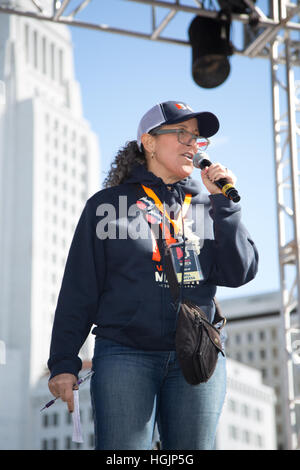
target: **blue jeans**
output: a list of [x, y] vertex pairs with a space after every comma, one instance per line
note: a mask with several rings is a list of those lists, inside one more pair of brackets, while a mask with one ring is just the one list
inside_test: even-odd
[[95, 448], [99, 450], [151, 450], [153, 434], [156, 422], [158, 427], [162, 450], [208, 450], [213, 448], [218, 421], [224, 401], [226, 388], [226, 359], [220, 354], [214, 374], [208, 382], [193, 386], [186, 382], [178, 365], [175, 351], [147, 351], [134, 349], [103, 338], [96, 338], [93, 362], [94, 375], [91, 380], [91, 393], [95, 427]]

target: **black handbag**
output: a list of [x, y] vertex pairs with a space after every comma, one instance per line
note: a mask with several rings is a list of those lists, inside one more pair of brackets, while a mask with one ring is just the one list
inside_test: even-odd
[[192, 385], [196, 385], [203, 382], [207, 382], [214, 372], [217, 362], [219, 353], [224, 354], [220, 338], [221, 329], [225, 326], [226, 320], [221, 314], [216, 300], [214, 299], [216, 310], [213, 323], [210, 323], [204, 311], [198, 306], [191, 301], [186, 299], [179, 300], [180, 294], [180, 288], [174, 267], [170, 247], [161, 238], [158, 242], [164, 250], [165, 270], [172, 296], [176, 304], [179, 301], [179, 309], [177, 321], [175, 339], [177, 358], [184, 377], [187, 382]]

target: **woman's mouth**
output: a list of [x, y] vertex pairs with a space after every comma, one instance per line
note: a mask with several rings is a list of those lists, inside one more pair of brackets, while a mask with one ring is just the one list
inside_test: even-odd
[[190, 161], [194, 160], [193, 159], [194, 154], [190, 152], [187, 152], [181, 155], [183, 156], [189, 160]]

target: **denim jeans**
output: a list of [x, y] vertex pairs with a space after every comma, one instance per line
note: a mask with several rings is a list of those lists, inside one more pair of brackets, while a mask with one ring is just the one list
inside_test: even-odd
[[224, 401], [226, 388], [226, 359], [220, 354], [214, 374], [208, 382], [193, 386], [186, 382], [178, 365], [175, 351], [148, 351], [131, 348], [103, 338], [96, 338], [93, 362], [94, 375], [91, 380], [91, 393], [95, 427], [95, 448], [99, 450], [151, 450], [154, 427], [157, 423], [162, 450], [208, 450], [213, 448], [218, 421]]

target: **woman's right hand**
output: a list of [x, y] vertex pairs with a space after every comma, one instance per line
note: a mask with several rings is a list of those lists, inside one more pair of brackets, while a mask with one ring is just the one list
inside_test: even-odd
[[74, 408], [74, 403], [73, 390], [77, 388], [76, 383], [77, 385], [77, 379], [75, 375], [68, 373], [63, 373], [55, 376], [49, 381], [48, 386], [51, 393], [56, 397], [60, 397], [62, 401], [67, 402], [69, 413], [73, 412]]

